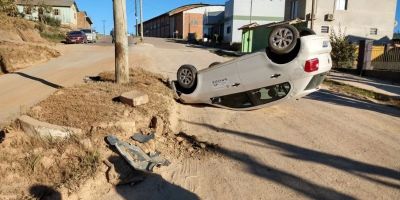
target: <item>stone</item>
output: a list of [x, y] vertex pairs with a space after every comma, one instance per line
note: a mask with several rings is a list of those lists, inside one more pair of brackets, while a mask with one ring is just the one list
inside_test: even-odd
[[181, 142], [185, 139], [184, 138], [179, 136], [177, 138], [176, 136], [176, 140], [179, 142]]
[[136, 125], [135, 121], [127, 119], [122, 119], [124, 120], [121, 120], [115, 123], [115, 127], [116, 127], [120, 129], [126, 133], [129, 134], [131, 134], [136, 131]]
[[148, 95], [136, 90], [131, 90], [133, 91], [126, 92], [122, 94], [121, 95], [119, 98], [122, 103], [135, 107], [148, 103], [149, 101]]
[[72, 136], [70, 135], [78, 134], [76, 135], [82, 134], [83, 131], [80, 129], [70, 127], [54, 125], [49, 123], [39, 121], [33, 118], [26, 115], [24, 115], [20, 117], [19, 116], [18, 120], [21, 127], [24, 132], [33, 136], [38, 136], [44, 138], [66, 138]]
[[46, 169], [49, 169], [52, 165], [53, 167], [54, 162], [55, 161], [51, 158], [44, 156], [41, 160], [40, 162], [42, 166]]
[[80, 141], [81, 145], [86, 149], [92, 149], [93, 147], [92, 143], [90, 139], [84, 139]]
[[206, 147], [206, 144], [204, 143], [200, 143], [200, 147], [203, 149], [207, 148]]

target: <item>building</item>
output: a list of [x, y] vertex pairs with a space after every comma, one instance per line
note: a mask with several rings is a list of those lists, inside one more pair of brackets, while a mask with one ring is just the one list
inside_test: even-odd
[[143, 26], [144, 36], [153, 37], [171, 38], [194, 39], [202, 39], [204, 32], [203, 22], [204, 16], [208, 13], [216, 12], [224, 10], [224, 6], [217, 5], [201, 4], [190, 4], [177, 8], [165, 13], [143, 22]]
[[[328, 35], [334, 31], [336, 33], [340, 30], [349, 36], [350, 41], [358, 41], [367, 38], [377, 40], [383, 42], [389, 41], [393, 36], [395, 23], [396, 3], [397, 0], [335, 0], [286, 0], [285, 19], [287, 20], [297, 18], [308, 20], [308, 26], [314, 30], [318, 34]], [[314, 19], [312, 24], [311, 19], [313, 9], [314, 11]]]
[[68, 26], [72, 28], [76, 28], [78, 22], [77, 18], [78, 8], [74, 0], [16, 0], [17, 8], [19, 12], [24, 14], [26, 19], [33, 20], [39, 20], [39, 12], [44, 12], [37, 7], [43, 5], [51, 7], [51, 13], [47, 13], [47, 15], [60, 20], [62, 25]]
[[91, 27], [93, 23], [90, 18], [91, 17], [88, 17], [86, 12], [84, 11], [79, 11], [77, 14], [77, 28], [84, 29], [91, 29]]
[[237, 43], [241, 42], [242, 34], [241, 30], [237, 30], [241, 27], [247, 24], [256, 23], [260, 25], [275, 22], [284, 21], [285, 0], [228, 0], [225, 5], [224, 41], [231, 43]]

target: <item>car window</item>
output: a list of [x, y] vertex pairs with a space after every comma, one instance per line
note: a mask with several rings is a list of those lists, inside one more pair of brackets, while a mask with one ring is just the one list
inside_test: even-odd
[[81, 30], [85, 33], [91, 33], [91, 30], [89, 29], [83, 29]]
[[290, 83], [283, 83], [275, 85], [261, 88], [240, 93], [232, 94], [224, 96], [212, 98], [211, 100], [213, 104], [216, 104], [232, 108], [246, 108], [253, 107], [269, 103], [286, 97], [289, 92], [291, 88]]
[[68, 33], [68, 35], [80, 35], [83, 33], [79, 31], [76, 31]]

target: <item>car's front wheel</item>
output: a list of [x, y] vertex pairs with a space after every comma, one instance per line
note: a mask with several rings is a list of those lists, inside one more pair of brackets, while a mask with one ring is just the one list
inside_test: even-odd
[[188, 89], [192, 88], [195, 84], [197, 75], [197, 69], [192, 65], [183, 65], [178, 69], [177, 73], [177, 77], [179, 85], [183, 88]]

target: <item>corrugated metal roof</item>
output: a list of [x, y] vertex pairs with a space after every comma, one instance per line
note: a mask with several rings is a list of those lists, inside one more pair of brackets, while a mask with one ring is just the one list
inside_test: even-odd
[[54, 6], [69, 7], [76, 3], [75, 2], [74, 0], [16, 0], [16, 4], [19, 5], [38, 5], [43, 4], [51, 6]]

